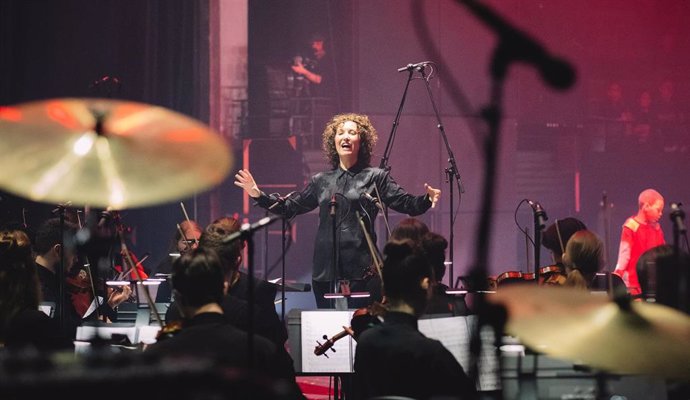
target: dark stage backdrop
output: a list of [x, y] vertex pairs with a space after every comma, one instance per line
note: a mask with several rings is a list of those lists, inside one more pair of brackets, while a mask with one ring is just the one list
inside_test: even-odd
[[[656, 187], [668, 202], [687, 202], [690, 192], [686, 183], [690, 168], [688, 124], [690, 113], [690, 30], [685, 17], [690, 14], [690, 1], [611, 0], [585, 3], [566, 0], [487, 0], [481, 1], [554, 55], [568, 60], [577, 71], [577, 81], [569, 91], [557, 91], [544, 82], [533, 64], [512, 63], [505, 84], [504, 118], [501, 134], [493, 233], [490, 245], [490, 269], [493, 274], [515, 269], [528, 269], [526, 244], [516, 225], [532, 226], [530, 207], [515, 208], [523, 198], [538, 200], [546, 208], [551, 222], [574, 215], [603, 237], [609, 224], [609, 267], [614, 265], [622, 222], [636, 211], [636, 194], [648, 187]], [[452, 211], [459, 214], [455, 226], [455, 276], [466, 273], [474, 258], [484, 170], [478, 129], [472, 126], [489, 97], [490, 79], [488, 68], [497, 40], [495, 32], [456, 0], [376, 0], [324, 1], [294, 0], [270, 3], [250, 0], [250, 96], [262, 95], [261, 67], [271, 62], [286, 64], [294, 52], [294, 44], [312, 30], [329, 28], [338, 44], [340, 71], [346, 70], [341, 88], [348, 92], [342, 110], [369, 114], [380, 134], [372, 163], [379, 164], [408, 75], [396, 71], [407, 64], [428, 60], [436, 62], [431, 88], [467, 191]], [[443, 170], [447, 167], [447, 153], [423, 82], [418, 79], [411, 83], [390, 160], [393, 175], [408, 191], [420, 193], [424, 182], [445, 190], [438, 207], [423, 216], [434, 229], [448, 237], [450, 204]], [[674, 99], [685, 119], [675, 122], [670, 140], [654, 126], [650, 138], [636, 133], [642, 119], [624, 124], [599, 113], [605, 102], [608, 85], [617, 81], [622, 87], [625, 106], [638, 115], [641, 94], [646, 90], [658, 104], [661, 83], [669, 79], [675, 87]], [[273, 157], [257, 168], [258, 183], [292, 179]], [[291, 251], [293, 271], [310, 263], [312, 244], [302, 239]], [[613, 206], [607, 219], [600, 206], [604, 192]], [[309, 237], [313, 224], [300, 224], [299, 238]], [[261, 97], [252, 97], [249, 111], [261, 112]], [[671, 241], [671, 224], [667, 215], [661, 221], [667, 237]], [[458, 95], [466, 96], [469, 110], [457, 105]], [[541, 265], [550, 264], [549, 253], [541, 249]], [[249, 131], [251, 135], [266, 137], [266, 131]], [[621, 138], [616, 136], [623, 130], [629, 132]]]
[[[209, 1], [167, 0], [120, 1], [116, 0], [63, 0], [59, 1], [1, 0], [0, 5], [0, 105], [60, 97], [108, 97], [108, 93], [91, 88], [92, 83], [105, 76], [116, 77], [121, 83], [119, 89], [111, 94], [115, 98], [159, 105], [207, 122], [209, 115], [209, 34], [208, 27]], [[123, 211], [123, 222], [135, 230], [133, 250], [139, 254], [150, 252], [152, 257], [146, 264], [150, 266], [167, 254], [167, 246], [175, 231], [175, 223], [184, 219], [179, 202], [157, 206]], [[34, 227], [49, 216], [54, 205], [32, 203], [1, 192], [0, 215], [3, 223], [21, 220], [22, 207], [26, 209], [28, 225]], [[205, 195], [200, 193], [196, 196], [199, 212], [197, 218], [205, 225], [208, 211], [203, 207]], [[183, 199], [190, 215], [194, 210], [195, 198]]]

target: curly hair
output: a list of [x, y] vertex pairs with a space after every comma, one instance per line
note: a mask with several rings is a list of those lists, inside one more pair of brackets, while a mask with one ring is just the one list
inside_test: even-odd
[[377, 132], [369, 119], [366, 115], [350, 113], [336, 115], [327, 123], [322, 136], [322, 147], [325, 153], [325, 157], [334, 169], [338, 168], [340, 160], [335, 146], [335, 142], [334, 138], [338, 128], [347, 121], [354, 121], [357, 125], [361, 143], [358, 156], [358, 164], [366, 166], [370, 165], [373, 149], [378, 139]]

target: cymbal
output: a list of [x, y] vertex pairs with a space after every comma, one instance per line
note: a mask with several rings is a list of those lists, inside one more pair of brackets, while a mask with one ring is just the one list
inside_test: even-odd
[[229, 147], [221, 137], [200, 121], [162, 107], [147, 104], [108, 99], [62, 98], [26, 103], [0, 108], [0, 188], [31, 200], [49, 203], [71, 203], [75, 205], [120, 209], [153, 205], [184, 198], [217, 185], [227, 176], [232, 165], [232, 155]]
[[500, 290], [495, 294], [487, 297], [489, 302], [505, 304], [508, 312], [507, 333], [518, 338], [520, 342], [538, 352], [614, 373], [652, 375], [675, 379], [690, 380], [690, 316], [666, 306], [646, 302], [622, 301], [620, 305], [604, 295], [591, 294], [587, 291], [558, 287], [537, 287], [533, 285], [517, 285]]

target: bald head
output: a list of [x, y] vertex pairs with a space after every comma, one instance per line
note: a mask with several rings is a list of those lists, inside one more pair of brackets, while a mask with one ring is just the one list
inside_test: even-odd
[[643, 208], [643, 206], [648, 205], [652, 205], [658, 201], [664, 201], [663, 196], [657, 191], [653, 189], [646, 189], [639, 194], [638, 201], [639, 208]]

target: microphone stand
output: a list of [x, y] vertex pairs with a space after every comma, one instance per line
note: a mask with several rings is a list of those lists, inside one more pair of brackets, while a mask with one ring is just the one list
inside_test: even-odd
[[249, 356], [247, 361], [249, 370], [253, 369], [254, 361], [253, 357], [254, 339], [254, 310], [255, 306], [254, 291], [254, 248], [253, 233], [259, 229], [267, 226], [275, 221], [278, 217], [273, 216], [271, 217], [266, 217], [253, 224], [244, 224], [240, 230], [229, 235], [223, 239], [223, 243], [230, 243], [236, 240], [245, 240], [247, 244], [247, 252], [248, 268], [247, 272], [248, 278], [248, 306], [247, 343]]
[[[281, 230], [281, 320], [285, 322], [285, 303], [286, 299], [285, 295], [286, 277], [286, 245], [287, 223], [288, 216], [287, 215], [282, 219]], [[283, 197], [278, 196], [275, 203], [267, 211], [266, 215], [268, 216], [269, 210], [276, 206], [281, 205], [284, 207], [286, 200], [295, 192], [292, 192]], [[264, 279], [267, 279], [268, 275], [268, 252], [264, 248], [265, 264], [265, 268]], [[268, 244], [268, 229], [265, 232], [265, 243]]]
[[[332, 225], [332, 262], [333, 280], [332, 285], [333, 293], [338, 293], [338, 283], [340, 276], [338, 265], [337, 248], [337, 231], [336, 227], [337, 219], [337, 201], [334, 193], [330, 201], [330, 213]], [[334, 298], [331, 303], [332, 308], [336, 309], [337, 300]]]
[[540, 252], [541, 246], [543, 229], [545, 228], [545, 222], [548, 218], [545, 212], [541, 206], [537, 204], [533, 210], [534, 214], [534, 227], [535, 231], [534, 238], [535, 236], [534, 245], [534, 271], [535, 283], [539, 285]]
[[690, 312], [690, 310], [687, 299], [689, 281], [688, 277], [689, 271], [687, 271], [686, 266], [682, 262], [680, 240], [682, 234], [687, 241], [687, 229], [683, 222], [685, 217], [685, 213], [681, 208], [682, 203], [672, 203], [670, 217], [673, 223], [673, 255], [676, 268], [678, 268], [678, 280], [679, 284], [678, 291], [678, 309], [686, 313]]
[[454, 181], [457, 182], [459, 201], [464, 192], [457, 166], [455, 157], [449, 145], [443, 124], [430, 87], [429, 81], [425, 73], [425, 69], [423, 66], [419, 71], [424, 81], [430, 102], [434, 111], [437, 122], [437, 126], [443, 139], [446, 150], [448, 154], [448, 160], [449, 166], [445, 170], [446, 180], [449, 184], [450, 203], [449, 216], [450, 219], [449, 224], [450, 229], [449, 236], [449, 260], [450, 264], [449, 275], [449, 287], [454, 287], [454, 276], [453, 272], [454, 268], [454, 224], [455, 220], [454, 215]]
[[[409, 74], [406, 82], [401, 100], [393, 122], [392, 128], [382, 157], [380, 163], [379, 168], [383, 169], [384, 171], [389, 172], [391, 168], [388, 164], [388, 162], [399, 123], [399, 122], [406, 98], [411, 80], [413, 75], [414, 69], [408, 69]], [[388, 219], [388, 207], [382, 203], [383, 209], [382, 213], [386, 222]], [[386, 237], [386, 241], [390, 234], [388, 231]]]
[[60, 230], [60, 237], [59, 241], [60, 245], [60, 262], [56, 264], [56, 274], [58, 285], [57, 290], [56, 309], [55, 314], [58, 318], [58, 325], [63, 332], [66, 328], [66, 320], [64, 315], [65, 307], [65, 266], [65, 243], [64, 239], [65, 233], [65, 215], [66, 205], [60, 204], [53, 211], [54, 213], [58, 213]]

